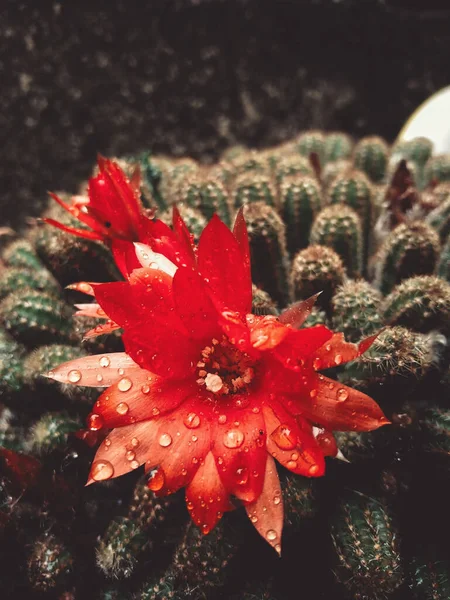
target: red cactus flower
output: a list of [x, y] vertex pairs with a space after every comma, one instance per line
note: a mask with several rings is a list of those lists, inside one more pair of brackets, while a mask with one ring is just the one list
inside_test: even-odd
[[207, 534], [225, 512], [235, 507], [237, 501], [243, 504], [256, 528], [279, 553], [284, 509], [274, 458], [293, 473], [309, 477], [323, 476], [326, 457], [338, 454], [332, 430], [373, 430], [388, 422], [378, 405], [367, 396], [317, 372], [356, 358], [372, 343], [373, 337], [357, 345], [345, 342], [342, 335], [322, 326], [298, 330], [310, 311], [314, 298], [292, 307], [278, 317], [253, 315], [248, 237], [241, 212], [232, 233], [217, 217], [213, 217], [200, 238], [197, 264], [178, 264], [140, 244], [136, 251], [141, 267], [130, 272], [127, 281], [95, 285], [92, 290], [99, 305], [110, 320], [122, 328], [126, 352], [87, 357], [65, 363], [48, 375], [64, 383], [108, 388], [97, 401], [88, 422], [91, 430], [111, 429], [96, 453], [88, 483], [119, 476], [143, 465], [150, 474], [149, 487], [159, 495], [169, 494], [185, 486], [187, 506], [194, 520]]

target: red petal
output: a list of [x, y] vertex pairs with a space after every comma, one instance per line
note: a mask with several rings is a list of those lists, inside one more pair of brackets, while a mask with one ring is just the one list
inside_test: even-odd
[[233, 230], [233, 233], [239, 245], [241, 252], [244, 266], [246, 270], [246, 279], [249, 283], [249, 289], [246, 291], [249, 296], [247, 300], [251, 307], [252, 299], [251, 272], [250, 248], [248, 232], [243, 212], [242, 206], [237, 213]]
[[154, 251], [164, 255], [170, 260], [177, 265], [184, 264], [189, 265], [193, 264], [192, 252], [187, 250], [184, 245], [178, 240], [177, 236], [170, 228], [170, 227], [158, 219], [154, 219], [146, 221], [146, 234], [147, 238], [146, 242]]
[[318, 297], [322, 292], [316, 294], [305, 300], [297, 302], [286, 309], [280, 314], [278, 318], [280, 322], [286, 325], [291, 325], [292, 328], [299, 329], [304, 322], [311, 313], [313, 307]]
[[142, 371], [140, 367], [125, 353], [112, 353], [110, 354], [94, 355], [81, 358], [66, 362], [51, 370], [46, 376], [62, 383], [96, 387], [107, 387], [111, 385], [124, 375], [131, 377]]
[[149, 269], [157, 269], [172, 277], [173, 277], [177, 269], [177, 266], [163, 254], [153, 251], [150, 246], [142, 243], [135, 243], [134, 245], [137, 258], [140, 264], [140, 266]]
[[61, 230], [76, 236], [79, 237], [92, 240], [102, 241], [104, 240], [104, 236], [89, 230], [85, 230], [72, 227], [64, 225], [51, 218], [43, 218], [42, 221], [48, 224], [58, 228]]
[[201, 235], [198, 248], [198, 262], [200, 271], [207, 281], [212, 292], [223, 304], [224, 308], [245, 314], [251, 311], [251, 280], [239, 244], [232, 233], [218, 217], [214, 215]]
[[296, 420], [278, 403], [272, 401], [269, 406], [263, 406], [263, 412], [268, 434], [267, 439], [267, 449], [272, 456], [285, 467], [294, 473], [309, 477], [318, 477], [323, 475], [325, 470], [325, 463], [323, 454], [312, 433], [312, 428], [302, 428]]
[[158, 425], [155, 421], [144, 421], [144, 422], [117, 428], [110, 432], [98, 449], [92, 465], [86, 486], [97, 481], [102, 481], [120, 476], [134, 470], [144, 463], [148, 458], [155, 439]]
[[257, 500], [247, 505], [246, 508], [247, 513], [253, 525], [263, 538], [281, 555], [281, 537], [282, 533], [284, 512], [281, 492], [281, 488], [274, 460], [268, 456], [266, 464], [266, 470], [264, 480], [264, 486], [261, 494]]
[[283, 363], [284, 366], [290, 369], [299, 370], [310, 356], [314, 352], [332, 337], [333, 333], [326, 327], [322, 325], [300, 330], [295, 330], [289, 329], [284, 341], [274, 349], [274, 356]]
[[[73, 198], [72, 201], [72, 205], [67, 204], [54, 193], [50, 193], [50, 196], [65, 210], [74, 217], [92, 229], [95, 233], [100, 235], [101, 239], [105, 239], [110, 234], [100, 221], [100, 223], [86, 212], [82, 211]], [[90, 201], [86, 198], [85, 201], [84, 206], [88, 206]]]
[[353, 360], [359, 356], [369, 348], [378, 335], [371, 336], [361, 341], [358, 345], [345, 341], [343, 333], [335, 333], [325, 344], [316, 350], [310, 360], [312, 365], [315, 370], [325, 369], [335, 367]]
[[102, 394], [94, 406], [93, 413], [101, 417], [99, 425], [108, 428], [119, 427], [141, 421], [155, 418], [176, 408], [190, 395], [197, 390], [195, 381], [177, 380], [167, 380], [145, 370], [140, 369], [136, 371], [126, 371], [119, 380], [115, 379], [115, 383]]
[[111, 283], [100, 284], [95, 287], [95, 298], [108, 317], [120, 326], [124, 327], [130, 324], [137, 317], [135, 309], [132, 302], [131, 291], [130, 286], [128, 282], [115, 282]]
[[111, 242], [111, 249], [115, 262], [123, 276], [127, 277], [133, 270], [141, 267], [141, 265], [137, 258], [133, 242], [115, 238]]
[[[265, 445], [266, 439], [266, 427], [258, 405], [255, 400], [243, 409], [224, 408], [223, 413], [218, 414], [213, 423], [213, 436], [214, 444], [212, 450], [221, 479], [228, 493], [233, 495], [245, 502], [253, 502], [258, 497], [262, 490], [267, 454]], [[253, 408], [259, 412], [253, 412]]]
[[160, 495], [172, 493], [190, 482], [210, 450], [211, 444], [210, 424], [211, 416], [210, 410], [196, 397], [192, 397], [175, 410], [158, 420], [158, 430], [155, 443], [146, 465], [146, 470], [159, 466], [164, 477], [164, 483], [158, 491]]
[[336, 441], [332, 432], [322, 428], [313, 427], [313, 434], [324, 455], [334, 457], [338, 454], [338, 447]]
[[76, 282], [78, 283], [71, 284], [65, 287], [68, 289], [74, 290], [87, 295], [93, 296], [95, 295], [94, 291], [94, 287], [101, 284], [99, 284], [86, 282]]
[[332, 431], [345, 431], [349, 430], [364, 431], [371, 431], [389, 423], [377, 403], [365, 394], [317, 373], [311, 381], [311, 389], [315, 395], [305, 400], [301, 400], [297, 403], [298, 413], [315, 423], [319, 424]]
[[92, 329], [86, 332], [83, 337], [83, 341], [89, 339], [91, 339], [100, 335], [105, 335], [110, 333], [122, 327], [114, 322], [115, 321], [108, 320], [106, 323], [98, 325]]
[[227, 492], [219, 476], [213, 455], [209, 452], [186, 490], [186, 500], [188, 509], [193, 520], [202, 530], [206, 534], [211, 531], [220, 519], [223, 513], [233, 508], [229, 501]]
[[96, 303], [89, 303], [85, 304], [75, 304], [75, 306], [78, 310], [75, 312], [75, 316], [83, 316], [93, 318], [106, 319], [107, 317], [100, 305]]
[[260, 317], [252, 315], [247, 315], [247, 323], [249, 324], [250, 334], [250, 338], [253, 348], [256, 348], [261, 351], [272, 349], [280, 344], [290, 332], [289, 328], [279, 322], [275, 316], [264, 316]]
[[195, 256], [193, 246], [193, 237], [190, 233], [177, 208], [174, 204], [173, 206], [173, 229], [183, 250], [185, 254], [190, 256], [192, 260], [192, 263], [195, 263]]
[[217, 336], [219, 332], [217, 312], [206, 291], [204, 283], [197, 271], [192, 268], [179, 267], [173, 279], [173, 291], [175, 304], [178, 314], [183, 322], [189, 334], [198, 339], [211, 339]]

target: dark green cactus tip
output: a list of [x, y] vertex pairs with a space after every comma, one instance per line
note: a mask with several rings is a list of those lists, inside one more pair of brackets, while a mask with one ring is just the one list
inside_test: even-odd
[[6, 246], [2, 253], [2, 259], [4, 260], [5, 264], [11, 267], [40, 271], [44, 266], [38, 257], [31, 243], [24, 239], [19, 239]]
[[330, 307], [330, 301], [337, 287], [343, 283], [345, 271], [342, 261], [338, 254], [332, 249], [325, 246], [313, 245], [297, 253], [292, 262], [291, 274], [291, 278], [295, 299], [298, 300], [305, 299], [319, 292], [322, 292], [318, 298], [317, 304], [328, 311]]
[[27, 572], [29, 581], [32, 587], [40, 592], [47, 593], [54, 589], [65, 585], [70, 577], [74, 564], [74, 560], [67, 546], [53, 534], [45, 533], [36, 540], [33, 545], [28, 560], [28, 567]]
[[269, 294], [263, 290], [252, 284], [252, 313], [259, 315], [278, 315], [279, 312], [275, 303], [271, 298]]
[[274, 209], [262, 202], [256, 202], [244, 206], [244, 217], [248, 227], [251, 253], [252, 279], [255, 284], [268, 292], [281, 308], [291, 301], [291, 287], [289, 279], [289, 263], [286, 245], [286, 235], [285, 226], [282, 220]]
[[278, 161], [274, 169], [274, 174], [279, 189], [285, 179], [293, 175], [301, 175], [314, 177], [314, 172], [308, 159], [297, 155], [291, 155], [287, 156], [282, 156]]
[[442, 243], [450, 234], [450, 193], [441, 203], [438, 207], [429, 213], [424, 221], [436, 230]]
[[27, 441], [27, 447], [31, 452], [39, 455], [43, 455], [52, 451], [58, 448], [63, 448], [67, 446], [70, 435], [81, 429], [83, 425], [81, 419], [71, 417], [63, 412], [57, 413], [47, 413], [41, 416], [39, 420], [35, 422], [31, 428]]
[[392, 149], [394, 153], [402, 153], [402, 157], [412, 161], [418, 165], [423, 167], [432, 155], [434, 146], [432, 141], [425, 137], [417, 137], [403, 143], [400, 147]]
[[322, 196], [320, 186], [316, 179], [309, 176], [293, 175], [283, 179], [281, 183], [279, 192], [282, 215], [286, 226], [288, 248], [291, 255], [308, 245], [311, 227], [314, 219], [321, 209], [322, 203]]
[[315, 219], [311, 230], [310, 239], [310, 243], [330, 247], [340, 256], [347, 271], [348, 277], [356, 277], [362, 275], [363, 261], [363, 238], [360, 218], [356, 212], [348, 206], [336, 204], [325, 208], [319, 213]]
[[117, 517], [110, 524], [99, 542], [96, 553], [97, 565], [106, 576], [114, 578], [126, 578], [130, 577], [137, 562], [137, 558], [146, 548], [150, 542], [147, 532], [132, 519], [128, 517]]
[[424, 446], [427, 451], [438, 452], [446, 454], [450, 454], [450, 412], [448, 408], [435, 407], [427, 410], [421, 417], [420, 422], [421, 428], [425, 435]]
[[421, 557], [413, 560], [410, 565], [409, 572], [409, 587], [413, 596], [414, 600], [447, 600], [450, 596], [450, 564], [448, 560], [438, 560], [428, 559]]
[[59, 285], [49, 272], [42, 268], [39, 270], [32, 271], [28, 269], [15, 267], [11, 267], [3, 270], [0, 275], [0, 299], [5, 298], [8, 294], [22, 290], [31, 289], [46, 292], [50, 294], [59, 295], [61, 289]]
[[211, 178], [204, 175], [197, 174], [185, 177], [182, 181], [177, 191], [177, 195], [172, 200], [177, 203], [184, 203], [189, 207], [198, 211], [208, 220], [212, 217], [214, 213], [217, 213], [227, 225], [230, 225], [231, 219], [231, 209], [229, 196], [224, 184], [218, 179]]
[[303, 156], [309, 157], [311, 153], [316, 153], [319, 157], [320, 162], [324, 163], [325, 145], [325, 137], [324, 133], [318, 130], [312, 130], [301, 133], [294, 141], [296, 150]]
[[385, 140], [377, 136], [369, 136], [360, 140], [356, 145], [354, 149], [354, 166], [362, 171], [375, 183], [381, 182], [385, 176], [389, 153], [389, 147]]
[[32, 290], [24, 290], [11, 294], [0, 303], [0, 319], [7, 332], [19, 342], [27, 346], [32, 347], [46, 343], [57, 342], [66, 343], [73, 340], [74, 333], [72, 319], [72, 311], [69, 306], [59, 299], [45, 293]]
[[343, 159], [339, 160], [325, 164], [321, 174], [321, 182], [324, 190], [328, 190], [333, 182], [338, 177], [345, 177], [352, 172], [353, 168], [353, 163], [349, 160]]
[[234, 208], [237, 209], [242, 206], [251, 203], [263, 202], [268, 205], [274, 207], [276, 204], [276, 190], [270, 177], [266, 175], [257, 173], [253, 174], [244, 173], [238, 176], [233, 184], [232, 195], [232, 203]]
[[450, 235], [442, 248], [440, 258], [437, 267], [436, 274], [441, 278], [449, 282], [450, 284]]
[[284, 504], [284, 526], [287, 527], [287, 531], [300, 529], [304, 523], [306, 519], [313, 517], [318, 510], [316, 482], [312, 479], [287, 473], [281, 478], [282, 494], [282, 500]]
[[403, 582], [404, 578], [398, 544], [398, 536], [393, 515], [385, 503], [356, 492], [352, 492], [342, 499], [331, 523], [332, 535], [337, 557], [336, 577], [356, 600], [364, 600], [368, 598], [380, 600], [395, 591]]
[[326, 135], [324, 146], [324, 159], [325, 163], [336, 162], [350, 158], [353, 150], [353, 142], [350, 136], [342, 132], [333, 132]]
[[[207, 220], [200, 210], [191, 207], [183, 203], [176, 205], [182, 218], [193, 235], [196, 242], [198, 242], [200, 236], [207, 223]], [[165, 223], [170, 226], [172, 225], [172, 209], [168, 209], [159, 215], [159, 218]]]
[[313, 327], [317, 325], [323, 325], [327, 326], [328, 322], [327, 314], [317, 306], [313, 306], [310, 313], [302, 325], [301, 328]]
[[349, 341], [356, 342], [363, 338], [373, 334], [382, 328], [382, 321], [379, 310], [382, 297], [379, 291], [374, 288], [367, 282], [363, 280], [357, 281], [348, 280], [337, 289], [332, 300], [332, 322], [334, 330], [343, 332], [345, 336]]
[[382, 304], [381, 309], [385, 322], [391, 325], [400, 325], [419, 332], [427, 332], [435, 329], [444, 333], [448, 332], [450, 328], [450, 284], [442, 279], [434, 276], [418, 276], [407, 279], [395, 288]]
[[450, 154], [442, 154], [431, 157], [426, 163], [424, 169], [424, 181], [425, 185], [434, 184], [446, 181], [450, 181]]
[[386, 238], [378, 253], [377, 259], [375, 281], [377, 286], [383, 294], [387, 294], [403, 280], [416, 275], [426, 275], [434, 272], [439, 257], [440, 247], [439, 237], [434, 229], [425, 223], [417, 221], [412, 223], [403, 223], [397, 226]]

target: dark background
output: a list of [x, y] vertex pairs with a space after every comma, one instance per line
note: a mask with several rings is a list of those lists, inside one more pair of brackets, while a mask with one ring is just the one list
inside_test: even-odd
[[450, 83], [450, 10], [443, 9], [449, 2], [392, 0], [284, 0], [214, 0], [175, 2], [171, 0], [98, 0], [65, 2], [0, 0], [0, 224], [20, 225], [26, 215], [37, 215], [46, 199], [46, 189], [75, 191], [79, 182], [89, 174], [97, 151], [112, 156], [147, 149], [179, 155], [188, 154], [203, 160], [213, 160], [226, 145], [241, 142], [257, 146], [278, 142], [305, 128], [344, 129], [358, 136], [376, 132], [392, 141], [410, 112], [434, 91]]

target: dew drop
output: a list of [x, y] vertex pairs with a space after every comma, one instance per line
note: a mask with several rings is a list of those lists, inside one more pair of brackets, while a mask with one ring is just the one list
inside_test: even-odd
[[97, 431], [101, 429], [103, 426], [103, 420], [101, 416], [95, 413], [91, 413], [88, 417], [87, 423], [88, 425], [89, 430], [93, 431]]
[[116, 412], [121, 415], [124, 415], [128, 413], [129, 409], [129, 407], [127, 403], [121, 402], [116, 407]]
[[148, 394], [150, 391], [150, 386], [148, 384], [144, 384], [141, 388], [142, 393], [144, 394]]
[[278, 542], [274, 547], [276, 551], [280, 554], [281, 552], [281, 546]]
[[140, 466], [138, 461], [137, 460], [133, 460], [130, 464], [130, 466], [132, 469], [136, 469]]
[[244, 434], [240, 430], [234, 429], [229, 429], [224, 435], [223, 442], [226, 447], [232, 449], [242, 446], [244, 439]]
[[107, 437], [104, 441], [105, 446], [108, 448], [111, 446], [111, 440], [108, 438]]
[[224, 414], [223, 414], [219, 416], [218, 421], [221, 425], [222, 424], [226, 423], [227, 419], [227, 416]]
[[54, 371], [50, 371], [47, 373], [47, 377], [52, 378], [56, 377], [55, 376], [55, 375]]
[[319, 471], [319, 466], [317, 465], [312, 465], [309, 469], [309, 473], [310, 475], [314, 475], [318, 473]]
[[165, 478], [164, 471], [160, 468], [153, 472], [149, 480], [148, 479], [147, 487], [151, 490], [155, 492], [160, 491], [163, 487], [165, 482]]
[[343, 359], [342, 355], [338, 354], [336, 354], [335, 357], [335, 364], [338, 365], [342, 363]]
[[296, 447], [297, 443], [297, 437], [292, 431], [289, 426], [284, 424], [281, 424], [272, 432], [271, 437], [280, 449], [285, 450], [290, 450]]
[[337, 400], [340, 402], [345, 402], [348, 398], [349, 395], [347, 390], [343, 388], [342, 388], [337, 391]]
[[184, 422], [185, 426], [190, 429], [194, 429], [199, 427], [201, 422], [200, 418], [196, 413], [192, 412], [185, 417]]
[[311, 389], [310, 392], [310, 396], [311, 398], [315, 398], [317, 395], [317, 389]]
[[248, 481], [249, 476], [247, 467], [241, 467], [243, 468], [238, 468], [236, 471], [236, 481], [238, 485], [245, 485]]
[[289, 460], [286, 465], [288, 469], [290, 469], [291, 470], [296, 468], [297, 466], [297, 462], [292, 460]]
[[277, 533], [272, 529], [271, 529], [267, 531], [266, 536], [267, 540], [272, 541], [274, 541], [277, 537]]
[[72, 383], [76, 383], [80, 381], [82, 377], [82, 375], [80, 371], [78, 370], [70, 370], [68, 374], [68, 380]]
[[103, 380], [103, 376], [100, 374], [99, 373], [96, 377], [97, 382], [101, 383]]
[[127, 377], [123, 377], [117, 384], [119, 391], [124, 392], [126, 392], [130, 390], [132, 386], [132, 381]]
[[260, 411], [259, 407], [256, 407], [256, 406], [252, 408], [252, 412], [255, 414], [258, 414]]
[[154, 416], [158, 416], [160, 414], [160, 410], [156, 407], [155, 406], [152, 410], [152, 415]]
[[162, 447], [166, 447], [170, 446], [172, 442], [172, 438], [169, 434], [165, 433], [161, 435], [159, 439], [159, 443]]
[[322, 362], [320, 358], [315, 358], [313, 361], [313, 368], [316, 370], [320, 369]]
[[118, 374], [121, 376], [124, 375], [125, 372], [123, 368], [119, 368], [118, 370]]
[[131, 442], [131, 446], [135, 448], [137, 448], [139, 445], [139, 440], [136, 438], [132, 438]]
[[134, 460], [136, 456], [134, 452], [130, 450], [126, 452], [126, 459], [130, 461], [132, 461]]
[[274, 505], [279, 505], [281, 501], [281, 497], [278, 495], [274, 497], [273, 501]]
[[98, 460], [100, 461], [95, 461], [92, 465], [91, 471], [90, 475], [94, 481], [103, 481], [111, 478], [114, 474], [114, 470], [113, 466], [109, 461], [103, 460]]
[[328, 385], [329, 389], [332, 390], [334, 389], [335, 385], [334, 383], [330, 382]]
[[258, 519], [259, 518], [255, 515], [252, 515], [250, 520], [251, 520], [252, 523], [257, 523]]
[[205, 535], [209, 533], [210, 532], [210, 528], [207, 524], [203, 524], [202, 527], [202, 531], [204, 535], [205, 533]]
[[109, 357], [105, 356], [102, 356], [99, 361], [100, 366], [105, 368], [110, 366], [110, 361]]

